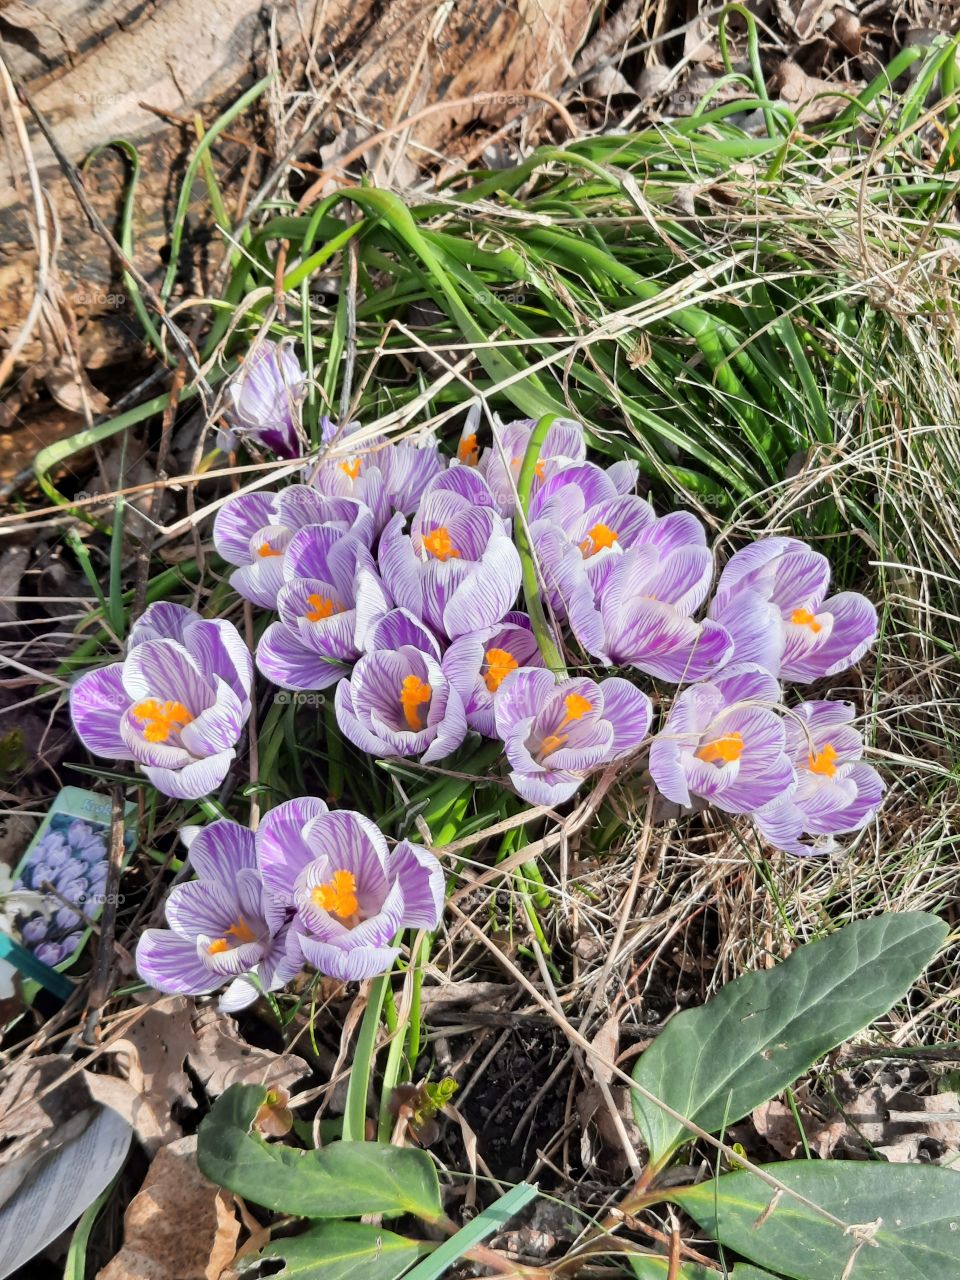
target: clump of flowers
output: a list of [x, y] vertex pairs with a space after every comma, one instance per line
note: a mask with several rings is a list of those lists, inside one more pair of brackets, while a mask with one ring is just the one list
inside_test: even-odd
[[299, 798], [267, 812], [256, 833], [227, 819], [183, 832], [197, 879], [175, 886], [166, 902], [167, 929], [147, 929], [136, 950], [137, 971], [148, 984], [163, 992], [198, 995], [223, 989], [219, 1005], [228, 1012], [245, 1007], [264, 992], [282, 988], [308, 963], [328, 975], [350, 982], [388, 971], [400, 951], [394, 939], [405, 927], [436, 929], [443, 906], [443, 873], [434, 854], [405, 840], [391, 850], [376, 825], [351, 811], [330, 812], [319, 799]]
[[[664, 798], [688, 810], [706, 806], [751, 818], [771, 845], [800, 856], [834, 849], [836, 837], [863, 829], [880, 807], [884, 785], [863, 755], [849, 703], [784, 701], [783, 685], [831, 677], [861, 659], [877, 634], [877, 611], [857, 592], [830, 594], [827, 558], [795, 538], [763, 537], [730, 557], [719, 578], [704, 526], [690, 511], [660, 514], [636, 492], [637, 466], [626, 460], [603, 466], [588, 460], [583, 428], [563, 418], [538, 431], [539, 455], [524, 465], [536, 423], [494, 421], [492, 443], [481, 446], [476, 415], [470, 415], [454, 459], [445, 459], [432, 439], [395, 442], [323, 421], [324, 449], [286, 489], [242, 493], [222, 504], [213, 535], [237, 592], [274, 615], [257, 645], [256, 665], [273, 683], [298, 692], [332, 687], [339, 730], [357, 749], [378, 756], [446, 762], [473, 733], [501, 742], [506, 775], [522, 800], [551, 807], [569, 801], [591, 775], [633, 759]], [[405, 842], [392, 848], [370, 820], [304, 798], [268, 811], [256, 833], [218, 823], [190, 851], [199, 879], [177, 889], [167, 905], [169, 930], [146, 934], [137, 956], [142, 975], [161, 990], [212, 991], [231, 980], [225, 999], [232, 1006], [288, 980], [304, 963], [347, 981], [389, 969], [403, 928], [436, 928], [442, 906], [442, 876], [432, 853]], [[136, 761], [159, 790], [194, 799], [218, 786], [232, 762], [250, 705], [251, 660], [234, 627], [171, 606], [153, 606], [135, 626], [125, 661], [81, 677], [70, 698], [77, 732], [95, 754]], [[272, 365], [247, 369], [232, 402], [251, 422], [277, 419], [284, 392], [302, 384], [275, 351]], [[588, 676], [564, 670], [587, 659], [595, 663]]]

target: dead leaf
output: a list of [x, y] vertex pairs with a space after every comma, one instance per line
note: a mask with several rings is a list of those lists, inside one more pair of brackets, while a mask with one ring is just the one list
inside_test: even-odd
[[831, 37], [836, 40], [847, 53], [855, 57], [860, 55], [863, 37], [863, 29], [857, 15], [846, 9], [837, 7], [834, 11], [834, 21], [830, 29]]
[[785, 1158], [793, 1158], [802, 1147], [802, 1141], [793, 1115], [788, 1107], [776, 1100], [771, 1100], [754, 1109], [752, 1113], [752, 1120], [758, 1134], [765, 1139], [776, 1152]]
[[591, 1054], [589, 1059], [592, 1070], [599, 1083], [610, 1085], [613, 1078], [612, 1068], [603, 1063], [615, 1064], [619, 1045], [620, 1019], [618, 1014], [611, 1014], [599, 1029], [591, 1043], [595, 1054]]
[[957, 1094], [948, 1092], [922, 1097], [890, 1085], [882, 1084], [864, 1090], [844, 1108], [843, 1114], [834, 1116], [812, 1135], [819, 1153], [827, 1159], [838, 1146], [845, 1153], [867, 1152], [868, 1144], [892, 1163], [913, 1163], [921, 1159], [937, 1164], [960, 1154], [960, 1099]]
[[82, 1082], [75, 1075], [42, 1097], [38, 1096], [71, 1068], [70, 1062], [63, 1057], [49, 1055], [31, 1059], [23, 1059], [14, 1065], [0, 1093], [0, 1205], [4, 1204], [22, 1185], [35, 1165], [48, 1155], [75, 1139], [87, 1126], [94, 1114]]
[[88, 408], [91, 416], [105, 412], [109, 405], [109, 399], [92, 385], [84, 369], [79, 369], [65, 352], [44, 375], [44, 380], [48, 389], [56, 402], [68, 412], [85, 415]]
[[191, 1135], [160, 1148], [143, 1184], [124, 1214], [124, 1245], [118, 1254], [98, 1273], [97, 1280], [203, 1280], [217, 1280], [235, 1255], [240, 1226], [233, 1210], [231, 1196], [204, 1178], [196, 1163], [197, 1137]]
[[[234, 1083], [253, 1083], [287, 1090], [312, 1070], [304, 1060], [294, 1054], [279, 1054], [247, 1044], [237, 1034], [236, 1021], [211, 1007], [198, 1011], [194, 1001], [179, 996], [160, 999], [126, 1035], [109, 1046], [124, 1073], [127, 1090], [92, 1083], [91, 1092], [126, 1115], [149, 1150], [180, 1135], [180, 1131], [172, 1112], [193, 1109], [197, 1105], [192, 1080], [184, 1069], [186, 1062], [212, 1099], [217, 1097]], [[107, 1096], [112, 1088], [114, 1100]]]
[[154, 1100], [128, 1081], [112, 1075], [85, 1071], [81, 1074], [92, 1099], [112, 1109], [124, 1117], [133, 1128], [140, 1143], [149, 1154], [178, 1137], [182, 1131], [166, 1107], [155, 1104]]
[[216, 1098], [234, 1083], [254, 1083], [271, 1089], [289, 1091], [290, 1087], [311, 1073], [311, 1068], [305, 1060], [293, 1054], [282, 1054], [249, 1045], [237, 1036], [237, 1022], [211, 1007], [200, 1012], [194, 1022], [196, 1033], [195, 1045], [188, 1051], [190, 1065], [199, 1077], [210, 1097]]
[[808, 74], [796, 63], [788, 59], [782, 63], [775, 76], [773, 86], [783, 101], [792, 107], [802, 122], [811, 123], [831, 119], [848, 105], [846, 94], [856, 95], [865, 87], [861, 81], [843, 81], [829, 82]]
[[701, 11], [693, 21], [688, 24], [684, 36], [683, 58], [685, 62], [702, 63], [717, 65], [721, 64], [716, 27], [709, 17]]
[[803, 0], [796, 17], [794, 28], [799, 38], [804, 42], [814, 38], [822, 31], [828, 29], [834, 21], [832, 0]]

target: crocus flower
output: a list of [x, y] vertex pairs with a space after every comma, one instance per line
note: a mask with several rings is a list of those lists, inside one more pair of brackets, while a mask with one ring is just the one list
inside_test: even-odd
[[190, 860], [198, 878], [173, 887], [164, 906], [169, 929], [148, 929], [141, 935], [136, 952], [136, 968], [145, 982], [161, 992], [196, 995], [209, 993], [229, 983], [219, 1002], [223, 1010], [237, 1010], [255, 1001], [260, 990], [249, 975], [254, 975], [264, 991], [280, 988], [300, 970], [299, 956], [287, 953], [288, 914], [283, 903], [272, 894], [264, 892], [257, 866], [255, 837], [248, 829], [228, 820], [219, 820], [201, 829], [188, 827], [182, 834], [188, 844]]
[[712, 577], [712, 557], [706, 545], [703, 528], [692, 514], [679, 512], [654, 520], [637, 534], [634, 544], [623, 551], [597, 555], [569, 552], [558, 571], [571, 629], [587, 651], [610, 665], [631, 665], [651, 676], [674, 683], [703, 679], [721, 668], [733, 650], [733, 641], [725, 628], [714, 620], [698, 621], [692, 616], [705, 599]]
[[403, 531], [403, 516], [396, 515], [381, 535], [378, 559], [382, 578], [395, 603], [426, 623], [439, 636], [451, 639], [488, 628], [501, 621], [516, 599], [521, 581], [521, 561], [484, 481], [474, 470], [460, 466], [443, 473], [427, 488], [408, 534]]
[[609, 566], [607, 562], [635, 544], [657, 521], [649, 502], [624, 490], [636, 480], [636, 467], [630, 463], [604, 469], [588, 461], [561, 470], [545, 479], [529, 507], [530, 532], [552, 608], [561, 621], [595, 607], [594, 595]]
[[528, 617], [519, 611], [506, 614], [503, 622], [483, 632], [461, 636], [452, 643], [443, 656], [442, 667], [445, 674], [460, 694], [469, 727], [489, 738], [497, 737], [494, 712], [494, 697], [502, 682], [510, 672], [522, 667], [543, 667], [543, 662]]
[[798, 785], [792, 793], [766, 805], [753, 815], [760, 832], [775, 846], [790, 853], [803, 855], [833, 852], [836, 848], [835, 835], [858, 831], [873, 819], [882, 801], [884, 785], [877, 771], [862, 761], [863, 741], [851, 722], [855, 714], [853, 705], [843, 701], [808, 701], [788, 713], [785, 721], [786, 751], [796, 771]]
[[779, 713], [780, 689], [774, 676], [753, 663], [727, 669], [711, 681], [688, 686], [676, 697], [664, 726], [650, 744], [649, 770], [660, 792], [672, 802], [689, 808], [695, 796], [730, 814], [750, 813], [792, 790], [796, 782], [793, 766], [785, 750], [785, 729]]
[[[518, 482], [523, 459], [536, 422], [530, 418], [504, 423], [495, 416], [493, 428], [493, 444], [477, 456], [477, 468], [487, 482], [500, 513], [505, 516], [511, 516], [516, 508]], [[538, 456], [531, 492], [536, 493], [548, 477], [564, 467], [585, 460], [586, 448], [582, 425], [570, 419], [556, 418], [548, 428]], [[477, 448], [475, 429], [461, 438], [458, 448], [458, 461], [469, 463]], [[636, 474], [633, 468], [627, 487], [632, 487]]]
[[334, 695], [337, 720], [342, 733], [361, 750], [379, 757], [417, 756], [427, 763], [447, 757], [461, 744], [468, 730], [462, 699], [442, 669], [438, 643], [422, 624], [403, 610], [393, 610], [372, 627], [366, 639], [370, 651], [357, 662], [349, 679], [341, 680]]
[[296, 532], [310, 526], [320, 526], [341, 535], [349, 534], [369, 547], [376, 533], [374, 517], [365, 504], [351, 497], [328, 497], [305, 485], [292, 485], [279, 492], [254, 492], [235, 495], [218, 510], [213, 527], [214, 544], [221, 557], [237, 567], [230, 575], [231, 586], [243, 597], [264, 608], [276, 609], [278, 594], [284, 583], [284, 559], [286, 551]]
[[[38, 915], [33, 917], [25, 922], [21, 931], [21, 935], [24, 945], [31, 947], [35, 947], [45, 940], [50, 927], [43, 917]], [[58, 921], [61, 913], [57, 911], [56, 916]]]
[[736, 553], [723, 570], [709, 615], [726, 627], [734, 639], [733, 662], [757, 662], [786, 681], [808, 682], [838, 673], [857, 662], [871, 646], [877, 634], [876, 608], [862, 595], [849, 591], [827, 598], [831, 570], [827, 558], [795, 538], [775, 537], [761, 539]]
[[342, 981], [359, 981], [388, 971], [399, 953], [392, 940], [404, 928], [435, 929], [440, 921], [444, 897], [444, 876], [437, 858], [423, 847], [404, 841], [391, 850], [375, 823], [352, 811], [330, 812], [319, 799], [305, 798], [284, 803], [264, 815], [257, 833], [258, 860], [266, 893], [278, 902], [296, 908], [290, 937], [300, 956], [319, 971]]
[[624, 757], [637, 748], [645, 737], [653, 714], [649, 697], [627, 681], [616, 677], [596, 682], [585, 677], [558, 681], [550, 671], [542, 668], [520, 668], [505, 677], [494, 699], [495, 725], [511, 767], [510, 777], [518, 793], [531, 804], [555, 805], [572, 797], [590, 772]]
[[352, 422], [339, 429], [326, 417], [321, 422], [323, 443], [336, 446], [334, 457], [323, 457], [307, 471], [308, 482], [324, 493], [334, 496], [348, 496], [360, 499], [374, 512], [379, 532], [388, 518], [390, 510], [409, 516], [413, 513], [427, 484], [444, 469], [444, 461], [434, 437], [425, 435], [396, 442], [384, 436], [368, 437], [357, 444], [357, 451], [344, 455], [344, 446], [360, 427], [360, 422]]
[[352, 535], [343, 535], [328, 526], [310, 525], [293, 535], [283, 559], [284, 585], [276, 597], [280, 620], [268, 626], [257, 647], [257, 666], [267, 678], [284, 688], [297, 690], [324, 689], [348, 674], [361, 653], [366, 634], [373, 622], [389, 610], [391, 603], [377, 574], [373, 559], [365, 545]]
[[713, 571], [704, 528], [692, 514], [680, 511], [657, 519], [649, 503], [633, 494], [620, 492], [615, 477], [592, 463], [564, 468], [546, 480], [530, 506], [531, 535], [554, 612], [568, 623], [578, 641], [590, 654], [611, 665], [632, 665], [655, 677], [677, 683], [700, 679], [715, 672], [729, 657], [733, 643], [725, 628], [715, 621], [698, 622], [693, 616], [708, 594]]
[[91, 753], [111, 759], [136, 761], [159, 792], [180, 799], [198, 799], [216, 789], [226, 776], [251, 707], [252, 659], [235, 626], [224, 620], [206, 620], [180, 605], [152, 604], [131, 630], [128, 653], [124, 661], [83, 674], [70, 690], [70, 709], [76, 732]]
[[306, 378], [289, 344], [263, 339], [247, 356], [227, 386], [227, 417], [230, 427], [217, 435], [220, 449], [233, 450], [241, 440], [248, 438], [283, 458], [300, 457], [304, 440], [300, 422], [301, 405], [306, 393]]

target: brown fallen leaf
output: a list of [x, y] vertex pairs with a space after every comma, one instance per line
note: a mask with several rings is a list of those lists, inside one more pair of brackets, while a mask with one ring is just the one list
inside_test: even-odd
[[802, 1147], [801, 1137], [794, 1117], [789, 1108], [777, 1100], [771, 1100], [755, 1108], [752, 1114], [752, 1122], [758, 1134], [765, 1139], [774, 1150], [785, 1158], [793, 1158]]
[[83, 1071], [81, 1076], [92, 1099], [112, 1109], [124, 1117], [133, 1128], [140, 1143], [151, 1156], [157, 1149], [179, 1137], [182, 1131], [167, 1109], [128, 1081], [112, 1075]]
[[825, 1159], [840, 1147], [843, 1154], [867, 1152], [868, 1144], [892, 1163], [911, 1163], [921, 1159], [937, 1164], [954, 1159], [960, 1152], [960, 1099], [956, 1093], [947, 1092], [926, 1096], [904, 1091], [895, 1085], [882, 1084], [864, 1090], [838, 1114], [812, 1133], [813, 1144]]
[[[805, 1106], [802, 1097], [798, 1097], [801, 1119], [809, 1148], [823, 1159], [865, 1157], [874, 1150], [892, 1163], [909, 1163], [921, 1160], [938, 1164], [960, 1155], [960, 1097], [948, 1092], [927, 1096], [905, 1091], [899, 1083], [880, 1083], [855, 1091], [842, 1110], [824, 1117], [815, 1114]], [[751, 1117], [754, 1129], [783, 1158], [796, 1158], [803, 1151], [801, 1138], [790, 1108], [774, 1099], [755, 1109]]]
[[269, 1050], [249, 1045], [239, 1037], [235, 1020], [210, 1007], [199, 1012], [194, 1020], [195, 1043], [188, 1053], [190, 1065], [200, 1079], [210, 1097], [215, 1098], [235, 1083], [252, 1083], [278, 1090], [289, 1090], [293, 1084], [311, 1074], [311, 1068], [305, 1060], [294, 1054], [279, 1054]]
[[45, 372], [44, 381], [54, 400], [64, 409], [73, 414], [84, 415], [89, 411], [91, 415], [103, 413], [109, 406], [109, 399], [93, 385], [84, 369], [77, 367], [65, 353]]
[[42, 1097], [38, 1096], [71, 1068], [69, 1060], [54, 1054], [31, 1059], [24, 1059], [14, 1065], [0, 1092], [0, 1205], [4, 1204], [21, 1186], [38, 1162], [76, 1138], [86, 1127], [94, 1113], [81, 1081], [74, 1076]]
[[848, 95], [855, 95], [865, 87], [861, 81], [826, 81], [808, 74], [796, 63], [788, 59], [782, 63], [773, 80], [773, 88], [794, 111], [803, 123], [814, 123], [830, 119], [836, 115], [848, 105]]
[[217, 1280], [235, 1255], [240, 1226], [229, 1194], [202, 1177], [196, 1162], [197, 1137], [192, 1136], [179, 1139], [159, 1149], [141, 1187], [124, 1214], [124, 1245], [118, 1254], [98, 1272], [97, 1280], [198, 1280]]
[[287, 1090], [312, 1070], [302, 1058], [252, 1046], [240, 1039], [235, 1021], [212, 1007], [198, 1010], [193, 1001], [179, 996], [158, 1000], [124, 1037], [109, 1046], [125, 1078], [107, 1085], [102, 1077], [87, 1078], [92, 1095], [121, 1111], [133, 1124], [142, 1143], [150, 1150], [179, 1136], [181, 1131], [172, 1113], [196, 1108], [193, 1084], [184, 1067], [187, 1063], [210, 1097], [216, 1098], [234, 1083], [254, 1083]]

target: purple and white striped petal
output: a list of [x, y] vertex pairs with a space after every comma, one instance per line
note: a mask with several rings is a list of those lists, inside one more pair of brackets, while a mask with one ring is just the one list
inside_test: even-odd
[[[269, 625], [261, 637], [256, 650], [256, 665], [265, 677], [281, 688], [294, 691], [324, 690], [350, 674], [351, 664], [349, 658], [319, 651], [316, 645], [307, 645], [301, 637], [282, 622], [276, 622]], [[349, 634], [352, 640], [352, 626]]]
[[300, 455], [304, 443], [300, 421], [301, 404], [306, 394], [306, 377], [289, 344], [262, 339], [248, 354], [226, 387], [227, 415], [233, 435], [250, 439], [284, 458], [293, 458]]
[[83, 674], [70, 688], [70, 712], [75, 731], [89, 751], [94, 754], [118, 760], [130, 760], [134, 758], [120, 732], [120, 720], [132, 701], [123, 684], [123, 663], [118, 663]]
[[275, 523], [275, 504], [277, 495], [272, 491], [260, 490], [233, 496], [220, 507], [214, 519], [213, 538], [217, 553], [229, 563], [238, 566], [249, 564], [251, 560], [251, 544], [254, 537], [259, 531]]

